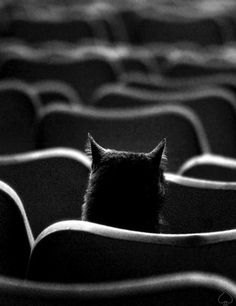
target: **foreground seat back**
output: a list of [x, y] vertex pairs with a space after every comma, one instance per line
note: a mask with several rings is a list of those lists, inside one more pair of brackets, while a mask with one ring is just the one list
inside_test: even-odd
[[0, 179], [4, 180], [14, 188], [21, 198], [24, 204], [27, 215], [35, 238], [45, 228], [56, 221], [74, 218], [80, 219], [84, 193], [86, 189], [90, 163], [87, 157], [81, 153], [70, 150], [61, 149], [55, 150], [47, 150], [39, 152], [34, 152], [10, 156], [4, 158], [0, 158]]
[[87, 306], [107, 305], [112, 306], [122, 306], [129, 305], [133, 306], [144, 305], [153, 305], [170, 306], [175, 305], [182, 306], [184, 300], [184, 305], [191, 306], [205, 305], [204, 306], [217, 304], [219, 300], [222, 301], [233, 301], [233, 306], [235, 299], [235, 282], [219, 275], [199, 272], [193, 272], [191, 273], [178, 273], [117, 282], [107, 282], [96, 284], [52, 284], [40, 282], [24, 281], [16, 279], [0, 278], [0, 294], [1, 304], [5, 306], [18, 305], [29, 306], [27, 305], [50, 306], [54, 305], [61, 306], [65, 306], [69, 305], [74, 306], [80, 305]]
[[40, 281], [65, 282], [69, 283], [76, 282], [91, 282], [108, 281], [128, 279], [178, 272], [191, 271], [201, 271], [218, 273], [236, 280], [235, 266], [236, 230], [200, 234], [178, 235], [153, 234], [123, 230], [115, 228], [82, 221], [67, 221], [57, 223], [46, 229], [38, 238], [34, 246], [31, 256], [28, 273], [28, 278]]
[[166, 196], [166, 200], [162, 213], [167, 223], [166, 228], [166, 232], [175, 233], [184, 233], [209, 232], [227, 230], [236, 228], [235, 216], [236, 212], [235, 201], [236, 183], [219, 182], [202, 180], [196, 179], [192, 179], [176, 175], [168, 174], [166, 176], [168, 184], [168, 191]]
[[205, 154], [200, 156], [195, 157], [188, 160], [183, 164], [179, 170], [179, 174], [184, 176], [202, 179], [212, 180], [219, 181], [225, 181], [225, 182], [229, 181], [236, 182], [236, 160], [231, 158], [227, 158], [222, 156], [210, 154]]
[[1, 275], [6, 275], [6, 276], [22, 278], [25, 276], [28, 261], [31, 250], [33, 243], [33, 237], [27, 217], [22, 203], [20, 199], [14, 190], [8, 185], [1, 181], [0, 182], [0, 271]]

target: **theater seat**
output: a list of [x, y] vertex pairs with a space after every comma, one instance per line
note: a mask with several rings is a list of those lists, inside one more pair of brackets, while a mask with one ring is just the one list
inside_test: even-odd
[[22, 199], [35, 239], [43, 229], [56, 221], [64, 220], [72, 218], [76, 218], [80, 219], [84, 193], [87, 185], [87, 180], [89, 171], [90, 163], [89, 159], [83, 154], [74, 150], [62, 149], [52, 149], [50, 150], [38, 151], [4, 157], [0, 158], [0, 178], [12, 186]]
[[22, 82], [16, 80], [12, 81], [1, 81], [0, 84], [0, 155], [19, 153], [35, 149], [35, 126], [37, 119], [40, 103], [36, 92], [31, 88]]
[[212, 152], [227, 156], [236, 157], [236, 105], [234, 95], [228, 90], [212, 86], [210, 86], [203, 88], [193, 88], [188, 90], [173, 92], [165, 92], [150, 90], [128, 88], [118, 83], [116, 84], [103, 86], [96, 92], [92, 103], [96, 108], [109, 109], [125, 109], [156, 105], [170, 105], [176, 106], [180, 105], [188, 107], [197, 114], [203, 126], [210, 144]]
[[[99, 33], [103, 33], [104, 31], [102, 24], [97, 20], [93, 19], [88, 16], [82, 16], [83, 15], [78, 13], [76, 18], [67, 16], [67, 18], [60, 16], [56, 16], [55, 14], [50, 18], [46, 18], [40, 15], [32, 17], [13, 18], [10, 22], [8, 30], [8, 35], [12, 35], [11, 36], [29, 43], [40, 43], [52, 41], [78, 42], [82, 42], [89, 39], [102, 38], [102, 35], [97, 34]], [[101, 28], [101, 31], [99, 32], [97, 28]]]
[[231, 158], [227, 158], [222, 156], [210, 154], [206, 154], [199, 156], [195, 157], [188, 160], [183, 164], [179, 170], [179, 174], [188, 177], [211, 180], [219, 181], [232, 182], [236, 182], [236, 160]]
[[27, 50], [33, 54], [30, 56], [23, 55], [21, 56], [16, 54], [8, 57], [1, 66], [0, 73], [0, 79], [10, 78], [9, 79], [16, 78], [32, 84], [39, 81], [46, 80], [60, 81], [65, 82], [74, 88], [84, 104], [89, 103], [91, 95], [92, 95], [95, 89], [104, 84], [116, 81], [117, 77], [117, 72], [114, 66], [105, 56], [93, 54], [84, 54], [76, 58], [69, 56], [63, 56], [59, 58], [55, 57], [47, 57], [44, 52], [36, 54], [36, 56], [31, 49]]
[[[63, 284], [36, 282], [26, 280], [12, 279], [0, 277], [0, 297], [2, 306], [10, 306], [14, 305], [27, 306], [35, 305], [40, 306], [68, 306], [66, 305], [75, 306], [79, 305], [88, 306], [123, 306], [127, 305], [134, 306], [146, 305], [150, 306], [161, 305], [159, 306], [173, 305], [182, 306], [184, 300], [184, 305], [189, 306], [197, 306], [201, 305], [205, 306], [217, 304], [220, 301], [230, 301], [235, 300], [236, 295], [235, 290], [235, 282], [220, 275], [200, 272], [186, 272], [184, 273], [173, 273], [164, 275], [137, 279], [133, 280], [109, 282], [105, 282], [97, 284]], [[228, 293], [223, 295], [224, 291]]]
[[75, 148], [83, 151], [85, 146], [88, 132], [90, 132], [103, 147], [136, 152], [148, 152], [152, 150], [161, 139], [166, 136], [168, 145], [168, 156], [169, 160], [168, 169], [171, 171], [176, 171], [184, 161], [192, 156], [198, 155], [204, 152], [209, 152], [209, 146], [203, 128], [197, 117], [190, 111], [182, 107], [172, 106], [164, 106], [145, 108], [135, 110], [111, 111], [95, 110], [91, 108], [75, 108], [72, 110], [67, 107], [54, 105], [45, 109], [38, 126], [38, 148], [45, 148], [62, 146]]
[[166, 200], [163, 206], [162, 214], [167, 224], [165, 228], [165, 232], [174, 233], [184, 233], [209, 232], [236, 229], [236, 223], [235, 219], [236, 211], [235, 201], [236, 195], [236, 183], [234, 182], [228, 183], [223, 181], [219, 182], [196, 179], [170, 174], [166, 174], [166, 178], [168, 183], [168, 191], [166, 195]]
[[33, 237], [27, 217], [21, 200], [13, 189], [2, 181], [0, 181], [0, 274], [11, 277], [24, 278], [32, 245], [33, 247]]
[[216, 18], [188, 18], [184, 16], [178, 17], [158, 14], [156, 11], [156, 14], [150, 14], [150, 16], [147, 14], [141, 18], [136, 30], [139, 34], [141, 43], [159, 43], [164, 42], [168, 43], [183, 42], [190, 42], [195, 43], [199, 45], [205, 46], [214, 45], [222, 45], [225, 40], [223, 26], [219, 24]]
[[56, 103], [60, 102], [71, 106], [75, 105], [79, 105], [82, 104], [75, 90], [69, 85], [64, 82], [56, 81], [48, 81], [44, 81], [38, 82], [33, 85], [33, 86], [39, 97], [42, 105], [45, 106], [49, 104]]
[[235, 266], [236, 230], [206, 233], [199, 233], [184, 235], [176, 235], [154, 234], [123, 230], [117, 228], [100, 225], [83, 221], [76, 221], [70, 220], [57, 223], [48, 228], [38, 237], [32, 250], [27, 277], [32, 280], [52, 282], [71, 283], [80, 282], [84, 283], [89, 282], [97, 282], [121, 280], [173, 273], [196, 271], [201, 271], [209, 273], [216, 273], [230, 278], [236, 280]]

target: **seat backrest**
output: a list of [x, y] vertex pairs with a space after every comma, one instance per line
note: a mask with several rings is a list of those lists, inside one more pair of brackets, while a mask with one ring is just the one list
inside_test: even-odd
[[156, 14], [155, 18], [151, 16], [146, 16], [141, 19], [137, 27], [137, 31], [139, 32], [141, 43], [159, 42], [163, 42], [172, 43], [181, 41], [182, 42], [192, 42], [197, 43], [204, 46], [212, 45], [219, 45], [223, 44], [224, 40], [223, 33], [221, 26], [215, 19], [211, 18], [173, 18], [175, 17], [170, 18], [167, 16], [163, 16]]
[[90, 162], [88, 158], [82, 153], [71, 150], [61, 149], [55, 150], [47, 150], [39, 152], [33, 152], [5, 157], [0, 158], [0, 178], [12, 186], [22, 199], [33, 233], [35, 237], [46, 227], [55, 222], [72, 218], [76, 218], [80, 219], [84, 193], [87, 185]]
[[167, 174], [166, 176], [168, 184], [168, 191], [166, 195], [166, 200], [163, 206], [162, 214], [166, 223], [165, 232], [176, 233], [185, 233], [206, 232], [219, 231], [233, 229], [236, 227], [235, 216], [236, 212], [235, 201], [236, 183], [219, 182], [194, 179], [171, 174]]
[[35, 149], [35, 126], [40, 105], [36, 92], [31, 88], [25, 84], [19, 81], [1, 81], [0, 84], [0, 154], [10, 154], [28, 151]]
[[168, 169], [171, 171], [176, 171], [184, 161], [190, 157], [209, 151], [208, 143], [203, 129], [198, 119], [192, 112], [180, 107], [172, 106], [152, 107], [135, 110], [113, 111], [109, 111], [95, 110], [91, 108], [69, 109], [65, 107], [55, 105], [52, 107], [48, 107], [42, 116], [38, 126], [38, 148], [43, 148], [63, 146], [84, 150], [89, 131], [102, 146], [119, 150], [138, 152], [149, 152], [155, 147], [159, 140], [165, 137], [167, 138], [169, 163]]
[[82, 221], [63, 221], [55, 224], [48, 228], [38, 237], [32, 250], [27, 278], [40, 281], [64, 282], [68, 283], [77, 282], [95, 282], [120, 280], [137, 278], [149, 276], [188, 271], [201, 271], [221, 274], [235, 280], [236, 279], [235, 266], [236, 230], [209, 233], [182, 235], [151, 234], [140, 232], [123, 230], [115, 228]]
[[77, 93], [70, 85], [63, 82], [57, 81], [42, 81], [34, 84], [33, 86], [39, 97], [42, 105], [44, 106], [49, 104], [61, 102], [71, 106], [75, 105], [79, 105], [82, 104], [77, 94]]
[[[96, 34], [98, 33], [97, 29], [102, 27], [102, 24], [86, 15], [86, 17], [81, 14], [77, 14], [76, 18], [67, 18], [60, 16], [55, 16], [55, 13], [50, 20], [50, 18], [42, 18], [39, 14], [38, 18], [23, 17], [23, 18], [17, 17], [11, 19], [9, 26], [8, 33], [12, 36], [18, 39], [31, 43], [40, 43], [52, 41], [78, 42], [82, 42], [84, 40], [99, 38], [103, 37]], [[104, 35], [104, 28], [100, 30]]]
[[196, 76], [185, 78], [186, 77], [168, 78], [164, 78], [157, 74], [153, 74], [148, 76], [148, 78], [141, 74], [137, 74], [123, 77], [123, 81], [128, 87], [144, 89], [153, 90], [158, 90], [164, 92], [175, 92], [180, 91], [187, 90], [198, 87], [215, 86], [225, 88], [231, 90], [235, 95], [236, 91], [236, 76], [231, 73], [218, 73], [220, 74], [215, 74], [207, 76]]
[[60, 306], [75, 306], [79, 305], [88, 306], [100, 306], [104, 305], [113, 306], [120, 306], [129, 305], [133, 306], [144, 305], [150, 305], [171, 306], [173, 305], [182, 306], [184, 300], [184, 305], [188, 306], [211, 305], [216, 305], [220, 302], [229, 302], [234, 306], [236, 297], [235, 282], [222, 276], [215, 274], [199, 272], [187, 272], [183, 273], [173, 273], [165, 275], [142, 278], [133, 280], [129, 280], [110, 282], [106, 282], [95, 284], [55, 284], [27, 281], [23, 281], [16, 279], [0, 278], [0, 297], [2, 305], [7, 306], [16, 305], [22, 305], [27, 306], [31, 305], [46, 306], [51, 306], [55, 305]]
[[235, 97], [228, 90], [215, 87], [189, 89], [189, 91], [165, 93], [159, 91], [135, 89], [128, 88], [118, 84], [116, 85], [107, 85], [98, 90], [93, 100], [93, 105], [98, 107], [107, 108], [128, 108], [143, 107], [149, 105], [181, 105], [186, 106], [193, 110], [198, 116], [203, 125], [205, 131], [211, 147], [212, 152], [226, 156], [236, 157], [236, 110]]
[[2, 181], [0, 181], [0, 271], [1, 275], [4, 275], [12, 277], [23, 278], [25, 275], [29, 257], [30, 256], [31, 248], [33, 245], [33, 237], [27, 217], [22, 203], [20, 199], [14, 190], [10, 186], [6, 184]]
[[190, 60], [181, 59], [180, 60], [173, 63], [171, 63], [164, 68], [162, 72], [166, 77], [174, 78], [178, 78], [178, 77], [182, 78], [195, 77], [201, 77], [214, 75], [218, 74], [225, 73], [235, 74], [236, 70], [236, 66], [232, 62], [228, 62], [227, 60], [222, 59], [219, 63], [209, 62], [207, 60], [200, 62], [194, 60], [188, 61]]
[[185, 162], [180, 168], [178, 173], [183, 176], [196, 178], [203, 179], [219, 181], [229, 181], [236, 182], [236, 160], [234, 159], [228, 158], [221, 156], [210, 154], [203, 154], [203, 155], [192, 158]]
[[0, 68], [0, 79], [11, 78], [17, 78], [33, 84], [38, 81], [47, 80], [60, 81], [65, 82], [72, 86], [77, 92], [79, 96], [84, 103], [89, 103], [90, 98], [96, 88], [104, 84], [116, 81], [117, 77], [117, 73], [114, 66], [105, 56], [95, 55], [84, 55], [76, 59], [68, 56], [62, 57], [58, 60], [48, 59], [44, 54], [44, 58], [40, 54], [31, 58], [26, 56], [13, 56], [6, 59]]

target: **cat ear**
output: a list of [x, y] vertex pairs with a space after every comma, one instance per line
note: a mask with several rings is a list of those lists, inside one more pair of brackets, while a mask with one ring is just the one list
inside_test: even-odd
[[92, 160], [93, 165], [97, 165], [100, 161], [102, 157], [105, 153], [105, 149], [103, 148], [97, 143], [96, 142], [90, 134], [89, 132], [88, 134], [88, 138], [86, 148], [85, 150], [88, 156], [89, 156], [93, 159]]
[[156, 148], [146, 155], [154, 161], [155, 165], [159, 166], [163, 168], [164, 168], [167, 162], [167, 158], [165, 153], [166, 149], [166, 138], [164, 138], [157, 146]]

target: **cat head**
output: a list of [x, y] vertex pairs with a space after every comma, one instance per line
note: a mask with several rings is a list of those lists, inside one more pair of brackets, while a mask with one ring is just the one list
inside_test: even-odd
[[150, 152], [146, 153], [135, 153], [123, 151], [119, 151], [110, 149], [106, 149], [97, 143], [92, 136], [88, 132], [88, 138], [85, 150], [87, 154], [92, 160], [92, 170], [98, 169], [98, 168], [103, 166], [108, 163], [110, 167], [112, 160], [114, 160], [121, 163], [126, 161], [127, 159], [130, 163], [134, 158], [138, 162], [139, 160], [145, 161], [151, 165], [156, 169], [158, 168], [164, 171], [166, 168], [167, 163], [166, 150], [166, 139], [164, 138], [160, 141], [158, 145]]

